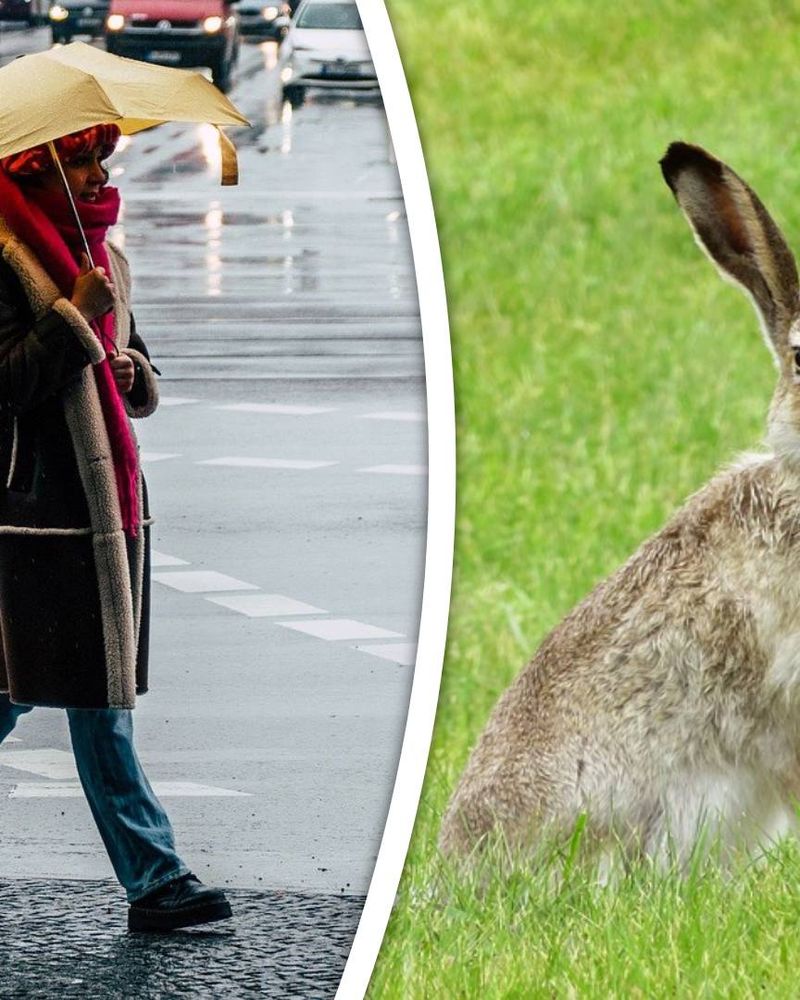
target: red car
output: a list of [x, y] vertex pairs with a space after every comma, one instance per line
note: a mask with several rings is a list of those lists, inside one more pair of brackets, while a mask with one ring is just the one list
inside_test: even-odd
[[204, 66], [211, 69], [213, 82], [223, 91], [230, 87], [232, 69], [238, 57], [239, 45], [238, 19], [231, 0], [112, 0], [106, 22], [106, 49], [113, 54], [171, 66], [188, 67]]

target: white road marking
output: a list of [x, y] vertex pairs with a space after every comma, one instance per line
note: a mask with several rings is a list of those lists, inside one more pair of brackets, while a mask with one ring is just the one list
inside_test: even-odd
[[402, 634], [350, 619], [337, 619], [306, 621], [287, 621], [277, 622], [278, 625], [308, 634], [318, 638], [329, 640], [335, 640], [379, 638], [402, 638]]
[[275, 459], [248, 457], [221, 457], [221, 458], [199, 461], [194, 464], [236, 467], [254, 467], [308, 470], [339, 464], [334, 461], [322, 461]]
[[[51, 780], [34, 782], [21, 782], [12, 789], [9, 796], [14, 798], [47, 797], [75, 797], [83, 795], [73, 754], [53, 748], [43, 748], [35, 750], [16, 750], [8, 752], [0, 752], [0, 766], [40, 776]], [[157, 795], [170, 796], [241, 796], [251, 794], [193, 782], [173, 781], [156, 781], [152, 783]]]
[[174, 396], [169, 396], [159, 395], [159, 406], [173, 406], [190, 404], [198, 402], [198, 399], [193, 398]]
[[412, 411], [381, 411], [379, 412], [369, 413], [361, 415], [361, 419], [368, 419], [392, 421], [403, 421], [408, 422], [415, 421], [424, 422], [427, 416], [423, 413]]
[[[161, 798], [170, 797], [249, 797], [253, 794], [234, 790], [191, 782], [175, 781], [153, 781], [151, 785], [156, 795]], [[9, 794], [9, 798], [65, 798], [82, 797], [84, 793], [79, 781], [56, 782], [46, 781], [42, 782], [21, 782], [15, 785]]]
[[414, 666], [416, 659], [416, 643], [391, 643], [389, 644], [378, 644], [366, 646], [356, 645], [352, 648], [406, 666]]
[[214, 786], [210, 786], [192, 782], [176, 781], [153, 781], [153, 788], [157, 795], [166, 797], [191, 796], [240, 797], [253, 797], [251, 793]]
[[152, 573], [152, 578], [162, 584], [185, 593], [204, 593], [245, 590], [258, 590], [257, 586], [215, 571], [201, 570], [193, 571], [179, 571], [167, 573]]
[[140, 452], [140, 457], [142, 462], [153, 462], [167, 460], [181, 456], [177, 453]]
[[310, 415], [331, 412], [335, 412], [335, 408], [303, 405], [270, 404], [252, 403], [231, 404], [215, 406], [214, 409], [242, 412], [264, 413], [290, 415]]
[[21, 742], [21, 739], [18, 737], [8, 735], [2, 742], [5, 743], [16, 743]]
[[187, 561], [161, 552], [151, 548], [151, 567], [160, 567], [184, 565], [190, 565]]
[[0, 766], [12, 768], [52, 779], [77, 779], [77, 772], [73, 755], [68, 752], [52, 748], [33, 750], [17, 750], [9, 752], [0, 752]]
[[249, 594], [240, 596], [220, 597], [207, 597], [206, 600], [238, 612], [249, 617], [264, 617], [282, 615], [328, 614], [326, 610], [307, 604], [279, 594]]
[[409, 465], [387, 464], [370, 467], [362, 468], [357, 471], [364, 472], [383, 474], [402, 475], [427, 475], [428, 470], [426, 465]]

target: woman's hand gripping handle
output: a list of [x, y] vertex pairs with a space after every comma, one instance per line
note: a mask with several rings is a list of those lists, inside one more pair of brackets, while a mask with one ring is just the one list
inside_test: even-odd
[[[103, 267], [92, 268], [88, 257], [84, 252], [81, 257], [80, 271], [75, 280], [71, 302], [89, 322], [110, 311], [114, 305], [114, 287]], [[115, 382], [120, 393], [128, 393], [134, 384], [135, 370], [132, 359], [126, 355], [108, 352], [107, 356]]]
[[80, 271], [75, 280], [71, 302], [85, 318], [89, 322], [110, 311], [114, 304], [114, 286], [107, 276], [104, 268], [100, 267], [92, 268], [88, 257], [84, 252], [81, 256]]

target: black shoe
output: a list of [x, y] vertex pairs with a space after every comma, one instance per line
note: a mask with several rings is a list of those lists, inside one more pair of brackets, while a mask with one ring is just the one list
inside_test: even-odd
[[163, 932], [225, 919], [232, 916], [231, 908], [222, 890], [204, 886], [194, 874], [189, 873], [171, 881], [131, 904], [128, 915], [128, 926], [130, 931]]

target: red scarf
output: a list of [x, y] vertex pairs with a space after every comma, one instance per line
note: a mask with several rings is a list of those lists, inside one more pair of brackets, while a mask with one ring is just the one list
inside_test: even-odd
[[[0, 211], [18, 239], [32, 249], [65, 298], [70, 299], [79, 270], [78, 262], [84, 248], [65, 193], [61, 191], [52, 192], [28, 186], [23, 190], [0, 169]], [[138, 497], [138, 455], [131, 428], [108, 358], [92, 366], [111, 449], [123, 528], [130, 537], [137, 535], [141, 519]], [[120, 204], [119, 192], [115, 187], [104, 186], [95, 202], [75, 201], [95, 265], [103, 267], [110, 275], [110, 266], [105, 241], [108, 228], [117, 222]], [[90, 324], [106, 351], [115, 352], [115, 325], [113, 312], [98, 317]]]

